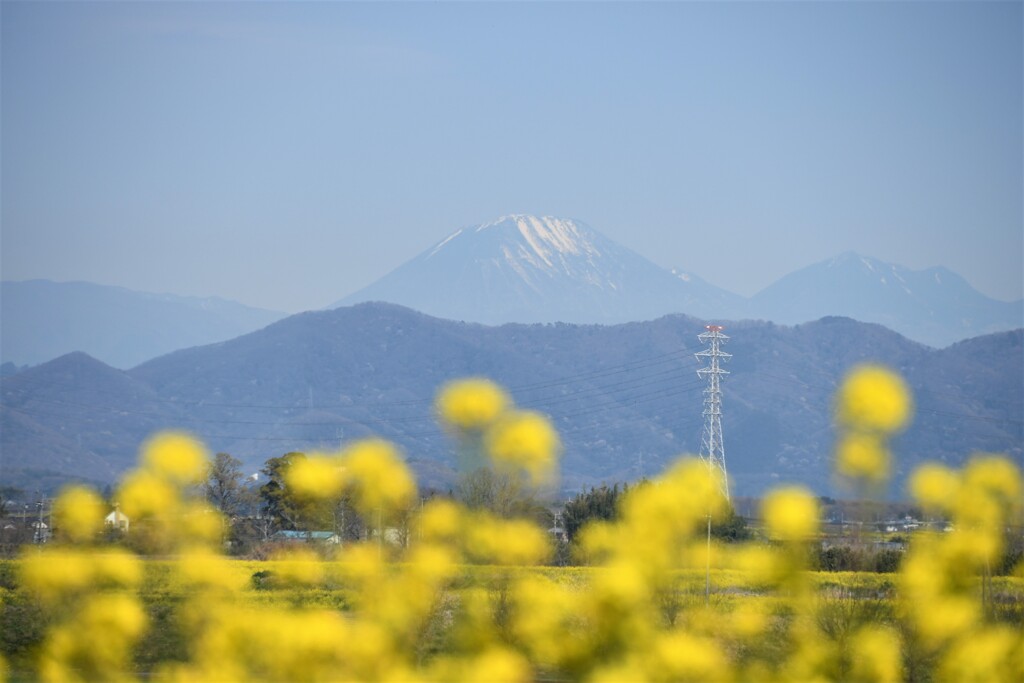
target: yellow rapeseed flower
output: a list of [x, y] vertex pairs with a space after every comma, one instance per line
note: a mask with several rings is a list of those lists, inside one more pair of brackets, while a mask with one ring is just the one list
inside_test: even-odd
[[492, 424], [500, 415], [512, 405], [512, 401], [502, 388], [489, 380], [482, 378], [468, 378], [447, 383], [439, 392], [436, 401], [436, 411], [445, 424], [467, 432], [482, 431]]
[[309, 587], [316, 586], [324, 580], [324, 565], [313, 550], [302, 548], [290, 548], [274, 557], [274, 575], [284, 586], [297, 587]]
[[285, 473], [285, 480], [289, 488], [297, 495], [314, 499], [326, 499], [334, 497], [340, 494], [346, 482], [346, 471], [340, 458], [313, 455], [309, 457], [296, 460]]
[[846, 377], [837, 395], [836, 414], [840, 423], [850, 429], [888, 433], [896, 432], [906, 426], [912, 414], [912, 404], [908, 389], [900, 376], [882, 367], [875, 365], [864, 365], [853, 369]]
[[466, 552], [479, 562], [493, 564], [520, 566], [532, 566], [545, 559], [549, 551], [548, 541], [544, 532], [534, 524], [525, 520], [505, 520], [496, 518], [485, 512], [480, 512], [467, 521], [465, 533]]
[[518, 639], [528, 647], [532, 659], [545, 666], [558, 666], [580, 657], [585, 646], [584, 639], [579, 630], [579, 614], [583, 597], [579, 592], [569, 590], [548, 578], [537, 576], [527, 576], [517, 581], [513, 591], [516, 608], [513, 612], [513, 630]]
[[925, 463], [918, 467], [911, 476], [909, 484], [910, 492], [918, 502], [928, 509], [933, 510], [949, 509], [955, 503], [960, 487], [960, 477], [956, 472], [945, 466], [935, 463]]
[[1017, 506], [1021, 504], [1022, 488], [1020, 472], [1008, 458], [1002, 455], [986, 454], [975, 454], [968, 462], [963, 471], [964, 484], [968, 489], [996, 499], [1000, 504]]
[[90, 553], [91, 575], [90, 579], [95, 587], [112, 588], [135, 588], [142, 582], [143, 574], [143, 563], [137, 556], [124, 550], [112, 548]]
[[836, 449], [836, 471], [843, 476], [880, 483], [888, 479], [890, 472], [890, 456], [888, 450], [882, 440], [874, 433], [853, 432], [845, 435], [840, 439]]
[[237, 591], [244, 587], [248, 577], [238, 571], [231, 561], [221, 555], [203, 547], [193, 547], [182, 551], [177, 566], [180, 578], [188, 588], [199, 588], [229, 593]]
[[763, 604], [752, 599], [748, 599], [737, 604], [728, 621], [729, 630], [741, 638], [754, 639], [752, 638], [763, 636], [769, 625], [769, 616]]
[[1020, 681], [1024, 675], [1022, 652], [1024, 646], [1020, 632], [1004, 626], [987, 628], [954, 642], [940, 664], [937, 680], [946, 683], [972, 683], [1011, 682]]
[[417, 519], [417, 526], [419, 537], [426, 542], [454, 542], [462, 528], [463, 521], [462, 517], [463, 511], [461, 507], [452, 501], [441, 498], [434, 498], [424, 504]]
[[44, 603], [55, 603], [66, 598], [71, 594], [87, 589], [91, 586], [93, 565], [90, 555], [84, 551], [70, 550], [45, 550], [47, 551], [25, 553], [19, 565], [21, 585], [31, 593], [38, 595]]
[[168, 515], [180, 505], [179, 491], [176, 487], [163, 478], [148, 470], [140, 469], [127, 475], [120, 486], [117, 496], [121, 509], [133, 522], [139, 517]]
[[871, 625], [863, 627], [854, 634], [851, 643], [851, 667], [850, 676], [851, 680], [878, 683], [897, 683], [903, 680], [903, 670], [900, 634], [894, 629], [884, 626]]
[[729, 661], [717, 643], [712, 639], [700, 637], [681, 631], [675, 631], [662, 636], [654, 643], [653, 673], [659, 680], [674, 681], [731, 681], [732, 673]]
[[756, 585], [765, 584], [770, 585], [782, 582], [786, 577], [791, 568], [779, 552], [770, 547], [759, 545], [742, 545], [730, 553], [732, 564]]
[[205, 478], [209, 462], [209, 455], [203, 444], [187, 434], [175, 432], [163, 432], [150, 439], [143, 447], [142, 462], [145, 467], [156, 474], [178, 485], [187, 485], [199, 483]]
[[783, 487], [770, 492], [765, 498], [762, 505], [762, 514], [767, 530], [772, 538], [792, 541], [809, 539], [817, 534], [819, 512], [817, 502], [812, 494], [802, 487]]
[[416, 495], [416, 486], [415, 479], [393, 444], [376, 438], [355, 443], [343, 452], [341, 461], [354, 486], [355, 500], [358, 509], [364, 514], [371, 515], [380, 510], [384, 511], [400, 509], [411, 504]]
[[928, 604], [918, 605], [913, 617], [917, 628], [917, 632], [924, 642], [934, 647], [956, 638], [969, 638], [971, 630], [976, 626], [982, 616], [979, 604], [971, 597], [963, 596], [943, 595], [932, 598]]
[[70, 621], [53, 629], [42, 646], [40, 654], [40, 671], [42, 680], [57, 681], [72, 681], [95, 680], [112, 681], [131, 680], [125, 671], [134, 644], [146, 627], [147, 617], [139, 602], [132, 597], [121, 594], [99, 594], [90, 596]]
[[105, 509], [103, 502], [95, 492], [83, 486], [73, 486], [63, 490], [54, 503], [53, 508], [53, 515], [56, 526], [64, 536], [73, 542], [84, 542], [89, 540], [102, 528]]
[[532, 411], [515, 411], [508, 413], [488, 430], [486, 437], [487, 451], [496, 464], [524, 471], [535, 486], [547, 482], [553, 474], [560, 445], [559, 437], [547, 417]]
[[534, 678], [530, 665], [522, 655], [510, 649], [494, 646], [476, 656], [475, 658], [467, 659], [460, 680], [467, 682], [487, 681], [493, 683], [527, 683]]
[[220, 541], [224, 534], [226, 522], [222, 514], [204, 501], [189, 501], [182, 506], [180, 517], [177, 521], [179, 535], [190, 543], [216, 543]]

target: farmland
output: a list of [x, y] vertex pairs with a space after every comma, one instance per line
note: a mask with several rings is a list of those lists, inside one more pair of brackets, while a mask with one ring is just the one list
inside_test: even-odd
[[[811, 572], [811, 559], [821, 540], [819, 500], [801, 486], [777, 487], [760, 502], [761, 527], [753, 538], [728, 543], [711, 540], [710, 526], [732, 514], [720, 473], [698, 458], [682, 458], [657, 478], [631, 488], [618, 503], [616, 517], [587, 523], [572, 541], [576, 567], [552, 567], [552, 536], [535, 522], [462, 497], [435, 497], [418, 504], [416, 481], [391, 444], [371, 439], [339, 451], [290, 459], [270, 501], [292, 517], [344, 496], [372, 530], [363, 541], [336, 546], [283, 545], [266, 561], [233, 560], [224, 554], [225, 521], [197, 492], [210, 467], [204, 445], [187, 435], [167, 433], [145, 444], [139, 465], [120, 485], [117, 500], [133, 521], [134, 549], [103, 541], [104, 504], [97, 494], [81, 486], [66, 490], [54, 504], [55, 541], [1, 565], [4, 670], [13, 680], [283, 680], [564, 681], [1018, 680], [1024, 656], [1024, 567], [1016, 560], [1009, 576], [996, 575], [1019, 528], [1022, 486], [1019, 468], [1004, 456], [977, 454], [960, 470], [929, 463], [911, 475], [910, 491], [923, 512], [949, 520], [948, 531], [915, 532], [895, 573]], [[543, 485], [556, 466], [557, 434], [541, 414], [517, 410], [500, 388], [483, 380], [447, 385], [438, 398], [438, 414], [456, 438], [469, 467], [486, 467], [527, 487]], [[849, 376], [837, 396], [837, 471], [867, 496], [891, 471], [887, 441], [909, 415], [909, 398], [898, 377], [872, 366]], [[386, 541], [384, 530], [401, 518], [409, 522], [402, 542]]]

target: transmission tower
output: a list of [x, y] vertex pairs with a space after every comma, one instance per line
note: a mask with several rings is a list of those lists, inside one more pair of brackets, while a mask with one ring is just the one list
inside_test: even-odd
[[697, 374], [703, 379], [707, 379], [707, 386], [704, 390], [704, 423], [702, 437], [701, 457], [707, 462], [711, 468], [720, 470], [724, 495], [729, 501], [729, 489], [721, 422], [721, 400], [720, 377], [730, 373], [720, 367], [720, 361], [731, 359], [731, 354], [722, 351], [720, 347], [730, 338], [722, 333], [723, 327], [718, 325], [706, 325], [705, 332], [698, 335], [698, 339], [709, 347], [695, 355], [699, 361], [709, 363], [706, 367], [698, 369]]

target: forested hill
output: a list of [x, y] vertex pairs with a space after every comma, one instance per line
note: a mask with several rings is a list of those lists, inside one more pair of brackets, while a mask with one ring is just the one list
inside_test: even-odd
[[[297, 315], [231, 341], [175, 352], [122, 373], [82, 354], [72, 354], [2, 380], [2, 444], [4, 480], [24, 485], [71, 475], [107, 481], [133, 462], [139, 442], [158, 427], [183, 427], [203, 437], [213, 450], [233, 453], [253, 472], [267, 459], [290, 451], [333, 447], [352, 439], [374, 434], [398, 441], [426, 484], [446, 485], [452, 476], [452, 445], [433, 422], [432, 397], [445, 380], [467, 375], [486, 375], [507, 386], [520, 405], [550, 413], [565, 442], [562, 484], [568, 491], [590, 484], [630, 480], [658, 472], [681, 453], [698, 450], [702, 421], [702, 389], [694, 357], [704, 322], [681, 316], [613, 326], [554, 324], [485, 326], [440, 320], [390, 304], [363, 304], [351, 307]], [[879, 326], [841, 318], [827, 318], [790, 328], [762, 322], [726, 323], [731, 374], [723, 379], [726, 458], [735, 494], [754, 495], [781, 481], [805, 482], [821, 493], [835, 493], [830, 472], [832, 395], [845, 370], [858, 363], [877, 360], [903, 373], [915, 393], [917, 408], [915, 422], [896, 442], [898, 479], [924, 458], [957, 463], [976, 450], [1007, 452], [1020, 461], [1024, 407], [1022, 331], [993, 334], [935, 351]]]

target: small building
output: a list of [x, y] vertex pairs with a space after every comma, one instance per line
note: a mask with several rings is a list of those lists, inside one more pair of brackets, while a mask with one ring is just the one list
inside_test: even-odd
[[118, 506], [115, 506], [115, 509], [105, 517], [105, 522], [106, 526], [114, 528], [123, 532], [127, 532], [129, 528], [129, 517], [120, 511]]
[[271, 537], [271, 540], [293, 543], [301, 542], [314, 543], [321, 543], [331, 545], [339, 545], [342, 541], [340, 537], [336, 533], [329, 531], [296, 531], [283, 530], [275, 532]]

